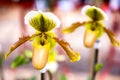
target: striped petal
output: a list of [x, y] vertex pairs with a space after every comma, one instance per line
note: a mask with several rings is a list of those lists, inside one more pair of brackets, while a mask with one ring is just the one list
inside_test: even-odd
[[56, 27], [59, 27], [60, 25], [60, 20], [57, 18], [58, 17], [53, 14], [49, 12], [42, 13], [44, 12], [41, 11], [31, 11], [27, 13], [25, 17], [25, 21], [24, 19], [25, 23], [25, 24], [29, 25], [36, 29], [37, 31], [46, 32], [51, 30]]
[[97, 7], [88, 5], [84, 7], [83, 6], [82, 13], [83, 14], [87, 16], [92, 20], [98, 21], [102, 20], [107, 19], [107, 15], [103, 12], [103, 10]]

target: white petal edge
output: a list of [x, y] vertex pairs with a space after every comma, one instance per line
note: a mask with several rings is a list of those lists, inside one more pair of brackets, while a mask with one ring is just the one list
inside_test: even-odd
[[47, 12], [43, 13], [42, 11], [31, 11], [29, 12], [25, 15], [24, 20], [25, 24], [30, 25], [29, 22], [29, 21], [33, 16], [34, 18], [34, 15], [41, 13], [48, 17], [48, 18], [53, 20], [55, 22], [56, 26], [56, 27], [60, 27], [60, 23], [61, 23], [57, 16], [56, 16], [52, 13], [51, 12]]
[[46, 66], [41, 70], [39, 70], [41, 74], [42, 73], [46, 73], [46, 72], [48, 69], [48, 64], [46, 64]]
[[51, 72], [51, 73], [55, 73], [57, 71], [58, 67], [58, 63], [56, 62], [49, 62], [48, 65], [48, 70], [52, 71]]
[[31, 11], [29, 12], [25, 15], [24, 20], [25, 24], [29, 25], [29, 23], [30, 19], [36, 15], [37, 14], [42, 13], [42, 11]]
[[44, 13], [48, 18], [53, 20], [54, 23], [55, 21], [56, 27], [55, 25], [56, 28], [60, 27], [61, 22], [60, 21], [58, 17], [52, 13], [50, 12], [46, 12]]
[[108, 20], [108, 18], [106, 14], [103, 10], [99, 8], [94, 6], [86, 5], [86, 6], [82, 8], [81, 12], [83, 15], [87, 15], [86, 14], [87, 9], [92, 7], [95, 8], [101, 12], [104, 16], [104, 20]]
[[91, 7], [90, 5], [87, 5], [83, 7], [81, 11], [82, 14], [85, 15], [87, 14], [85, 14], [87, 9]]
[[83, 7], [81, 11], [82, 14], [86, 16], [90, 21], [92, 19], [86, 15], [86, 13], [87, 9], [91, 7], [90, 5], [87, 5]]
[[25, 15], [24, 20], [25, 24], [29, 24], [29, 20], [36, 14], [39, 12], [36, 11], [31, 11], [29, 12]]

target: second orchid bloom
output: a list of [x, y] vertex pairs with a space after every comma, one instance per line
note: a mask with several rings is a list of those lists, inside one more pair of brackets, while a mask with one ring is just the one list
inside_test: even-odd
[[85, 29], [84, 39], [84, 43], [85, 47], [91, 48], [91, 46], [92, 48], [94, 44], [97, 39], [102, 36], [104, 32], [106, 32], [113, 46], [120, 47], [120, 41], [117, 40], [112, 32], [106, 28], [105, 27], [103, 23], [103, 20], [107, 18], [106, 14], [99, 8], [95, 7], [96, 6], [92, 6], [86, 5], [88, 6], [83, 7], [82, 12], [82, 14], [86, 15], [89, 19], [88, 21], [82, 23], [78, 22], [74, 23], [69, 27], [64, 29], [63, 32], [64, 33], [70, 33], [72, 32], [79, 27], [84, 26], [85, 26], [86, 30]]
[[74, 50], [70, 47], [69, 43], [68, 43], [63, 40], [59, 40], [59, 38], [57, 38], [53, 32], [50, 31], [56, 27], [59, 27], [60, 25], [60, 20], [53, 14], [49, 12], [44, 13], [40, 11], [30, 11], [25, 17], [25, 24], [26, 24], [33, 27], [36, 31], [36, 33], [31, 36], [26, 36], [21, 38], [20, 37], [18, 41], [10, 46], [10, 50], [5, 54], [5, 58], [7, 58], [9, 54], [13, 51], [18, 47], [27, 41], [31, 41], [32, 43], [33, 48], [32, 59], [32, 63], [35, 69], [39, 70], [43, 69], [46, 65], [47, 64], [49, 55], [50, 55], [49, 52], [52, 46], [52, 43], [50, 42], [58, 42], [58, 44], [60, 44], [66, 52], [69, 57], [71, 62], [79, 61], [80, 59], [80, 54], [78, 52], [72, 51]]

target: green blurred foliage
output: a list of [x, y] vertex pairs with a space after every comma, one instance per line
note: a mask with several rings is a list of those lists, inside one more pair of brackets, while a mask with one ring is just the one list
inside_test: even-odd
[[67, 80], [67, 77], [63, 74], [61, 74], [59, 78], [59, 80]]
[[30, 58], [32, 58], [32, 52], [33, 51], [29, 50], [26, 49], [23, 54], [27, 57]]
[[96, 63], [94, 70], [95, 68], [95, 72], [96, 72], [100, 71], [103, 67], [103, 64], [102, 63], [98, 63], [97, 65]]
[[30, 79], [28, 80], [36, 80], [38, 79], [34, 76]]
[[3, 62], [4, 58], [3, 60], [4, 56], [3, 53], [0, 53], [0, 66], [2, 66]]
[[21, 54], [17, 57], [15, 58], [11, 65], [12, 68], [15, 68], [20, 66], [23, 65], [29, 64], [31, 61], [32, 56], [32, 52], [29, 50], [25, 50], [23, 54]]

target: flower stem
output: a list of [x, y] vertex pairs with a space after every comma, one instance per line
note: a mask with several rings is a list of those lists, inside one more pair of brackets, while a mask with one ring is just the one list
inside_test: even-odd
[[94, 58], [93, 69], [92, 73], [93, 71], [92, 76], [92, 80], [95, 80], [95, 77], [97, 73], [95, 70], [95, 66], [98, 62], [99, 50], [99, 42], [101, 41], [97, 40], [95, 44], [95, 49]]
[[48, 69], [47, 72], [49, 76], [49, 80], [53, 80], [52, 74]]
[[3, 55], [4, 57], [3, 53], [0, 53], [0, 74], [1, 80], [4, 80], [3, 71]]
[[41, 73], [41, 80], [45, 80], [45, 73]]

